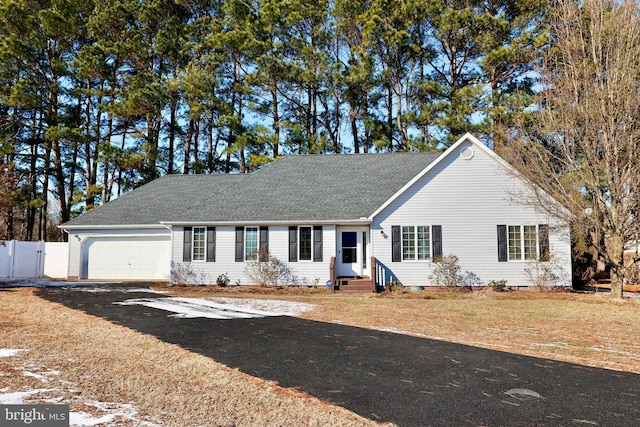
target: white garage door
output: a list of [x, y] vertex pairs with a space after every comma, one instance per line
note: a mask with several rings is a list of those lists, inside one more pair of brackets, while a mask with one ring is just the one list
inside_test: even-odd
[[86, 278], [94, 280], [168, 280], [170, 275], [171, 247], [169, 236], [151, 236], [136, 238], [93, 238], [86, 242], [85, 246]]

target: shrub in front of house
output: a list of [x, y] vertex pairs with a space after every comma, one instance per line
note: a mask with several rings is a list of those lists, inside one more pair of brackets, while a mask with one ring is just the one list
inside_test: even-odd
[[434, 285], [452, 289], [462, 284], [463, 276], [460, 272], [461, 268], [459, 264], [459, 259], [456, 255], [450, 254], [439, 257], [438, 258], [435, 263], [435, 268], [429, 278]]
[[547, 292], [555, 289], [557, 281], [561, 278], [555, 273], [560, 270], [560, 267], [556, 265], [554, 258], [552, 257], [547, 261], [543, 261], [538, 259], [527, 262], [523, 270], [525, 276], [533, 287], [538, 290], [543, 292]]
[[502, 292], [506, 290], [507, 280], [491, 280], [488, 284], [488, 286], [497, 292]]
[[391, 293], [398, 292], [402, 291], [404, 288], [403, 284], [398, 280], [397, 279], [393, 279], [388, 281], [387, 281], [384, 286], [385, 292]]
[[284, 262], [272, 255], [267, 251], [260, 251], [256, 260], [249, 261], [245, 269], [245, 274], [254, 282], [262, 286], [273, 286], [273, 287], [299, 284], [298, 278], [288, 264]]
[[227, 273], [222, 273], [224, 274], [219, 275], [216, 280], [216, 284], [221, 287], [225, 287], [230, 283], [230, 279], [228, 277]]

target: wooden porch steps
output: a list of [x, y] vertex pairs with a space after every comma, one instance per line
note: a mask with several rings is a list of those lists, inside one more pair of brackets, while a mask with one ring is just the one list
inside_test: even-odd
[[370, 277], [366, 276], [361, 278], [352, 278], [344, 277], [336, 279], [336, 286], [334, 286], [334, 290], [341, 293], [370, 293], [375, 292], [375, 285], [373, 280]]

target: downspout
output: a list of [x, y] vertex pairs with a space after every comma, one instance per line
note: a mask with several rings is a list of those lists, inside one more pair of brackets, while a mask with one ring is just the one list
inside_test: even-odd
[[10, 260], [8, 277], [10, 278], [14, 278], [14, 273], [15, 253], [15, 239], [14, 241], [13, 239], [9, 241], [9, 258]]
[[169, 285], [172, 286], [173, 284], [173, 277], [174, 249], [174, 238], [173, 225], [163, 224], [164, 227], [170, 231], [170, 248], [171, 246], [170, 253], [170, 268]]

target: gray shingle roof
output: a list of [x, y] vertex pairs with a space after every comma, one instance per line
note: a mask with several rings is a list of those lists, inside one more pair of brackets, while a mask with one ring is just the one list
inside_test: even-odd
[[370, 215], [440, 155], [436, 153], [388, 153], [376, 154], [314, 155], [284, 157], [253, 173], [244, 175], [170, 175], [162, 177], [69, 222], [65, 226], [148, 225], [164, 222], [208, 222], [219, 221], [245, 223], [273, 221], [325, 221], [354, 220]]

